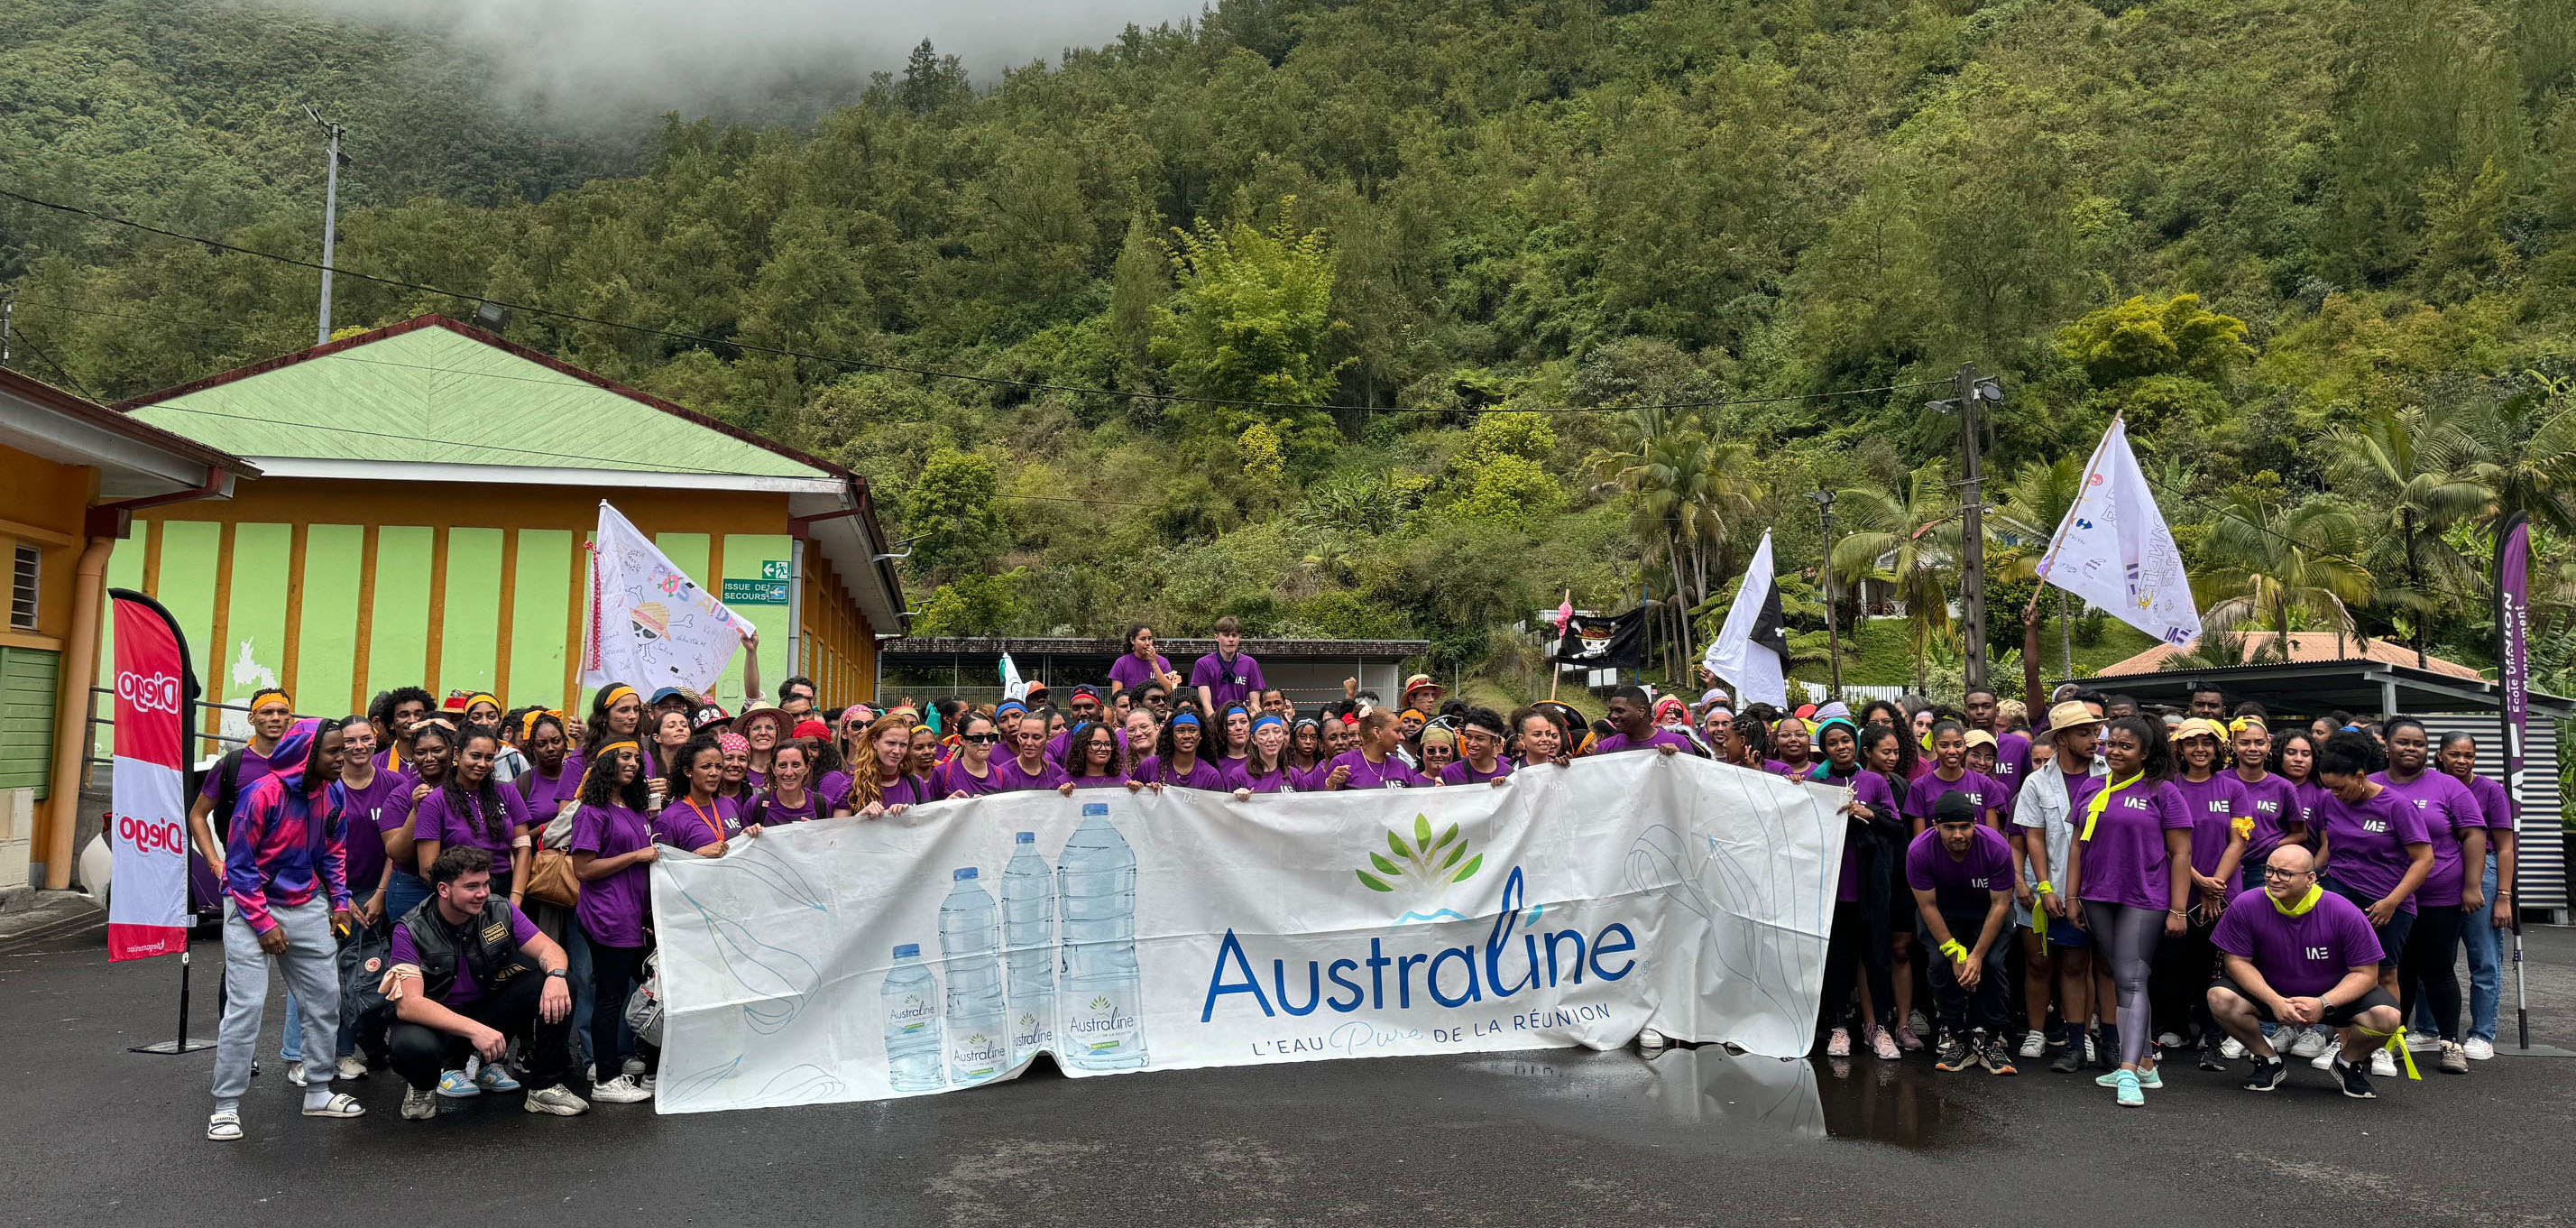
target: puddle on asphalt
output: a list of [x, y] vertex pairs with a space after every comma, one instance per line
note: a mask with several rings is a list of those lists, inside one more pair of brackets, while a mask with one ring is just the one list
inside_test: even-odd
[[1924, 1148], [1944, 1142], [1968, 1114], [1945, 1101], [1944, 1088], [1927, 1072], [1898, 1064], [1827, 1059], [1821, 1063], [1732, 1054], [1717, 1044], [1692, 1048], [1675, 1047], [1648, 1059], [1633, 1049], [1607, 1052], [1564, 1050], [1495, 1055], [1463, 1062], [1464, 1069], [1512, 1080], [1517, 1094], [1509, 1099], [1543, 1108], [1551, 1122], [1618, 1133], [1667, 1135], [1674, 1125], [1800, 1141], [1839, 1139]]

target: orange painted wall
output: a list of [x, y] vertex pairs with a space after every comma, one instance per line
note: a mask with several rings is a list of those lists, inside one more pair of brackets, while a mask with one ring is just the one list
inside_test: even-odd
[[[97, 472], [93, 467], [67, 465], [0, 446], [0, 521], [16, 522], [64, 540], [46, 540], [14, 533], [0, 524], [0, 537], [28, 541], [42, 550], [37, 636], [57, 641], [68, 635], [85, 516], [96, 490]], [[25, 647], [59, 647], [22, 639]]]

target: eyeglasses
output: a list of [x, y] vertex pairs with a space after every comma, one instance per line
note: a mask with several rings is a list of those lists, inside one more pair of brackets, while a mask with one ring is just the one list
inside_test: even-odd
[[2262, 868], [2263, 875], [2267, 880], [2276, 878], [2287, 879], [2313, 873], [2313, 870], [2293, 870], [2268, 865]]
[[967, 734], [961, 735], [961, 741], [979, 744], [988, 744], [997, 742], [1001, 735], [992, 731], [980, 734]]

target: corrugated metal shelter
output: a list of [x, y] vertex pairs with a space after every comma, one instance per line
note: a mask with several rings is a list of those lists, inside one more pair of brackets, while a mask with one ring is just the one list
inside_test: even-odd
[[[176, 507], [137, 519], [111, 561], [112, 582], [154, 594], [178, 616], [202, 660], [209, 700], [239, 699], [261, 684], [285, 686], [303, 711], [360, 711], [372, 693], [398, 684], [494, 692], [507, 703], [575, 704], [586, 599], [586, 551], [602, 499], [611, 502], [677, 562], [761, 629], [760, 664], [769, 690], [788, 674], [807, 674], [837, 700], [868, 697], [877, 636], [899, 628], [902, 599], [864, 479], [842, 468], [445, 317], [425, 316], [176, 387], [120, 406], [136, 419], [256, 461], [265, 479], [230, 502]], [[738, 663], [719, 689], [738, 695]]]

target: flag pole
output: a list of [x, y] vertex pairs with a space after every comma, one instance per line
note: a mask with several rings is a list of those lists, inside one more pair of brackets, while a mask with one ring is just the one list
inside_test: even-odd
[[[1551, 672], [1551, 679], [1548, 699], [1552, 702], [1557, 699], [1558, 689], [1562, 674], [1562, 664], [1551, 655], [1549, 661]], [[1560, 608], [1570, 608], [1570, 586], [1563, 590]], [[1558, 626], [1559, 636], [1561, 640], [1568, 623], [1561, 621]]]

